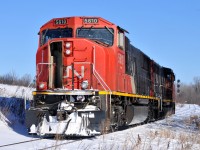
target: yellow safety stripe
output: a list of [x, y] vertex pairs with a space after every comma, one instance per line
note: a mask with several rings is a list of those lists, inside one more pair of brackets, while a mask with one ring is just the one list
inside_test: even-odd
[[133, 94], [118, 92], [114, 92], [116, 91], [111, 92], [103, 91], [99, 91], [99, 94], [102, 95], [108, 95], [108, 94], [120, 96], [131, 97], [145, 99], [159, 100], [160, 99], [156, 97], [141, 95], [137, 94]]
[[167, 99], [164, 99], [163, 102], [175, 102], [175, 101]]
[[[156, 97], [141, 95], [137, 94], [133, 94], [118, 92], [114, 91], [110, 92], [106, 91], [99, 91], [99, 95], [111, 95], [109, 94], [114, 95], [128, 97], [139, 98], [144, 99], [159, 100], [161, 99], [157, 97]], [[58, 92], [60, 93], [56, 92], [39, 92], [35, 91], [31, 93], [33, 94], [33, 96], [38, 94], [49, 95], [64, 95], [62, 94], [66, 95], [70, 95], [73, 93], [71, 92]], [[163, 102], [172, 102], [172, 100], [163, 100]]]
[[70, 95], [72, 93], [70, 92], [61, 92], [63, 93], [59, 92], [60, 93], [56, 92], [39, 92], [33, 91], [35, 92], [32, 92], [33, 97], [34, 96], [38, 94], [45, 95], [61, 95], [65, 94], [66, 95]]

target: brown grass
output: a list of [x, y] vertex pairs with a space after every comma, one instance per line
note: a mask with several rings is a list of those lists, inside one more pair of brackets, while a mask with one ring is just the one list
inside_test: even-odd
[[198, 132], [196, 133], [189, 132], [191, 133], [183, 132], [179, 132], [173, 131], [169, 129], [165, 129], [161, 130], [160, 129], [156, 131], [150, 131], [148, 135], [149, 138], [150, 136], [150, 140], [151, 144], [155, 144], [156, 141], [158, 147], [162, 146], [160, 145], [165, 145], [164, 149], [170, 149], [168, 148], [173, 147], [174, 149], [187, 150], [191, 150], [193, 149], [193, 145], [198, 145], [200, 148], [200, 131], [196, 131]]

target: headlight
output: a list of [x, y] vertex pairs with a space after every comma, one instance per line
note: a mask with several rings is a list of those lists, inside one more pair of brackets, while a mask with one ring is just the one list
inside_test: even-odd
[[71, 46], [71, 44], [70, 43], [66, 43], [66, 48], [70, 48]]
[[85, 100], [85, 96], [81, 95], [78, 95], [76, 99], [78, 100], [76, 101], [83, 102]]
[[38, 84], [40, 85], [38, 86], [40, 90], [44, 90], [46, 88], [46, 84], [43, 82]]
[[43, 89], [45, 86], [44, 82], [43, 84], [42, 82], [39, 86], [40, 89]]
[[71, 53], [72, 52], [68, 49], [65, 51], [66, 55], [70, 55]]
[[81, 85], [82, 89], [84, 90], [88, 88], [88, 81], [83, 81]]

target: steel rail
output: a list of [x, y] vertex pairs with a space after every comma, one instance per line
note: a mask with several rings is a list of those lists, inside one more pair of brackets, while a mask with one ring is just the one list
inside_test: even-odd
[[34, 141], [43, 140], [41, 139], [33, 139], [35, 140], [30, 140], [19, 142], [9, 144], [1, 145], [0, 148], [2, 147], [13, 146], [11, 145], [16, 145], [24, 143], [33, 142]]
[[77, 142], [82, 140], [84, 139], [78, 139], [80, 140], [76, 140], [72, 141], [59, 144], [55, 144], [55, 145], [43, 148], [37, 150], [44, 150], [58, 147], [60, 146], [69, 144]]

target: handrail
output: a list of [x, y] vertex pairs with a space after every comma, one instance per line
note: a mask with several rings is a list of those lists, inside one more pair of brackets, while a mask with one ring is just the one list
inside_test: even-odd
[[[109, 92], [110, 97], [109, 95], [110, 99], [110, 107], [111, 105], [111, 96], [112, 92], [108, 85], [107, 85], [103, 79], [97, 71], [95, 67], [96, 63], [96, 60], [95, 53], [96, 55], [95, 46], [93, 46], [93, 52], [94, 50], [93, 55], [93, 73], [96, 78], [104, 89], [106, 91], [110, 91]], [[106, 112], [108, 109], [107, 96], [106, 97]], [[107, 90], [106, 89], [104, 86], [104, 85], [109, 89]], [[110, 112], [111, 114], [111, 110], [110, 108]]]
[[[37, 70], [39, 70], [39, 65], [53, 65], [53, 63], [38, 63], [37, 66]], [[42, 67], [40, 72], [37, 77], [38, 79], [43, 70], [43, 67]]]
[[[111, 90], [108, 85], [107, 85], [103, 79], [97, 71], [95, 67], [96, 65], [96, 60], [95, 53], [96, 55], [95, 50], [95, 46], [93, 46], [94, 53], [93, 56], [93, 72], [95, 76], [100, 83], [101, 85], [104, 89], [104, 90], [112, 92], [111, 91]], [[103, 86], [106, 86], [108, 90], [105, 90], [107, 89]]]

